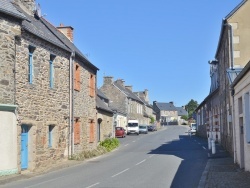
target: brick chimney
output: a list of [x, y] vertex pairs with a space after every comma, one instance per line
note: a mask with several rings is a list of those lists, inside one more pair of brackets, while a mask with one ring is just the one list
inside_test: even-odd
[[131, 87], [133, 86], [125, 86], [125, 88], [129, 89], [131, 92], [133, 88]]
[[111, 76], [105, 76], [103, 77], [104, 83], [102, 84], [106, 85], [109, 85], [113, 83], [113, 77]]
[[70, 26], [65, 26], [61, 23], [59, 27], [56, 28], [61, 32], [72, 42], [73, 42], [73, 32], [74, 28]]
[[14, 0], [14, 2], [22, 8], [26, 13], [30, 15], [34, 15], [35, 9], [36, 9], [36, 5], [35, 0]]

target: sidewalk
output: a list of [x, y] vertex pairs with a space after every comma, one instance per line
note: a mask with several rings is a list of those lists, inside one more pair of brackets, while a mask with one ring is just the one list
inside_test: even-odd
[[250, 186], [250, 172], [246, 172], [242, 169], [240, 169], [238, 165], [233, 163], [235, 162], [234, 161], [227, 151], [226, 151], [218, 144], [216, 144], [216, 153], [212, 155], [211, 150], [210, 150], [208, 154], [208, 158], [209, 158], [205, 169], [202, 175], [198, 188], [249, 188]]

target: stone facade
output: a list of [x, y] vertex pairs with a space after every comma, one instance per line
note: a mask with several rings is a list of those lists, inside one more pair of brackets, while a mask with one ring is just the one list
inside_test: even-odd
[[143, 124], [144, 119], [143, 114], [143, 103], [132, 91], [132, 86], [125, 86], [123, 80], [119, 79], [115, 81], [113, 81], [113, 77], [107, 77], [109, 76], [105, 77], [104, 78], [104, 83], [101, 87], [100, 90], [109, 98], [111, 102], [110, 103], [111, 108], [117, 109], [117, 110], [126, 114], [127, 114], [127, 120], [131, 119], [135, 119], [139, 120], [139, 124]]
[[[57, 29], [42, 18], [33, 15], [34, 0], [16, 0], [16, 4], [6, 1], [9, 11], [13, 11], [13, 17], [0, 12], [0, 55], [2, 62], [0, 66], [0, 116], [4, 115], [6, 110], [9, 111], [5, 122], [9, 123], [8, 129], [4, 128], [12, 138], [8, 138], [8, 143], [17, 143], [13, 145], [2, 145], [2, 151], [8, 152], [8, 147], [16, 148], [14, 153], [17, 157], [12, 157], [9, 169], [5, 166], [0, 166], [0, 175], [9, 172], [20, 172], [23, 168], [34, 172], [38, 169], [46, 168], [52, 164], [67, 159], [68, 156], [83, 151], [95, 149], [97, 145], [96, 130], [96, 74], [98, 69], [82, 56], [80, 51], [68, 40], [63, 37]], [[71, 81], [76, 77], [71, 72], [70, 65], [74, 66], [75, 62], [79, 65], [80, 75], [79, 79], [80, 87], [77, 91], [73, 89], [74, 85], [70, 85]], [[73, 118], [80, 120], [80, 143], [75, 145], [70, 141], [74, 136]], [[72, 51], [77, 52], [72, 60]], [[28, 16], [29, 22], [26, 20], [24, 15]], [[24, 145], [23, 142], [24, 135], [26, 140]], [[73, 116], [70, 112], [73, 107]], [[71, 101], [70, 92], [73, 96]], [[27, 155], [22, 153], [26, 151]], [[0, 128], [1, 132], [5, 131]]]

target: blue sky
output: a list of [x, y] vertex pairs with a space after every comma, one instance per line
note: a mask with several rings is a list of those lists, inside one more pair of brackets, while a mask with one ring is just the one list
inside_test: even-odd
[[75, 0], [67, 0], [36, 0], [41, 6], [42, 15], [55, 26], [59, 26], [60, 23], [74, 28], [74, 43], [91, 62], [101, 70], [98, 73], [98, 88], [103, 84], [103, 76], [113, 76], [114, 80], [119, 79], [125, 79], [125, 85], [133, 85], [133, 91], [142, 91], [148, 88], [150, 101], [167, 102], [173, 101], [176, 106], [181, 106], [186, 104], [192, 99], [196, 100], [200, 104], [209, 93], [210, 85], [209, 65], [208, 61], [214, 59], [218, 43], [221, 28], [222, 20], [236, 6], [242, 1], [240, 0], [184, 0], [180, 1], [172, 0]]

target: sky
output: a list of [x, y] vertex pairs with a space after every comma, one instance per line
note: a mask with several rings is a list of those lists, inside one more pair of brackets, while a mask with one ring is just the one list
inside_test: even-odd
[[74, 28], [74, 43], [89, 60], [93, 64], [100, 69], [97, 74], [97, 85], [99, 89], [103, 85], [103, 76], [112, 76], [114, 81], [118, 79], [123, 79], [126, 85], [132, 86], [134, 92], [148, 90], [151, 105], [153, 101], [162, 102], [168, 102], [173, 101], [175, 106], [179, 107], [185, 105], [192, 99], [196, 101], [200, 104], [209, 93], [210, 87], [210, 69], [208, 61], [214, 59], [219, 39], [223, 19], [242, 1], [239, 0], [128, 0], [36, 0], [40, 5], [43, 17], [55, 26], [59, 26], [61, 22], [66, 26], [70, 26]]

